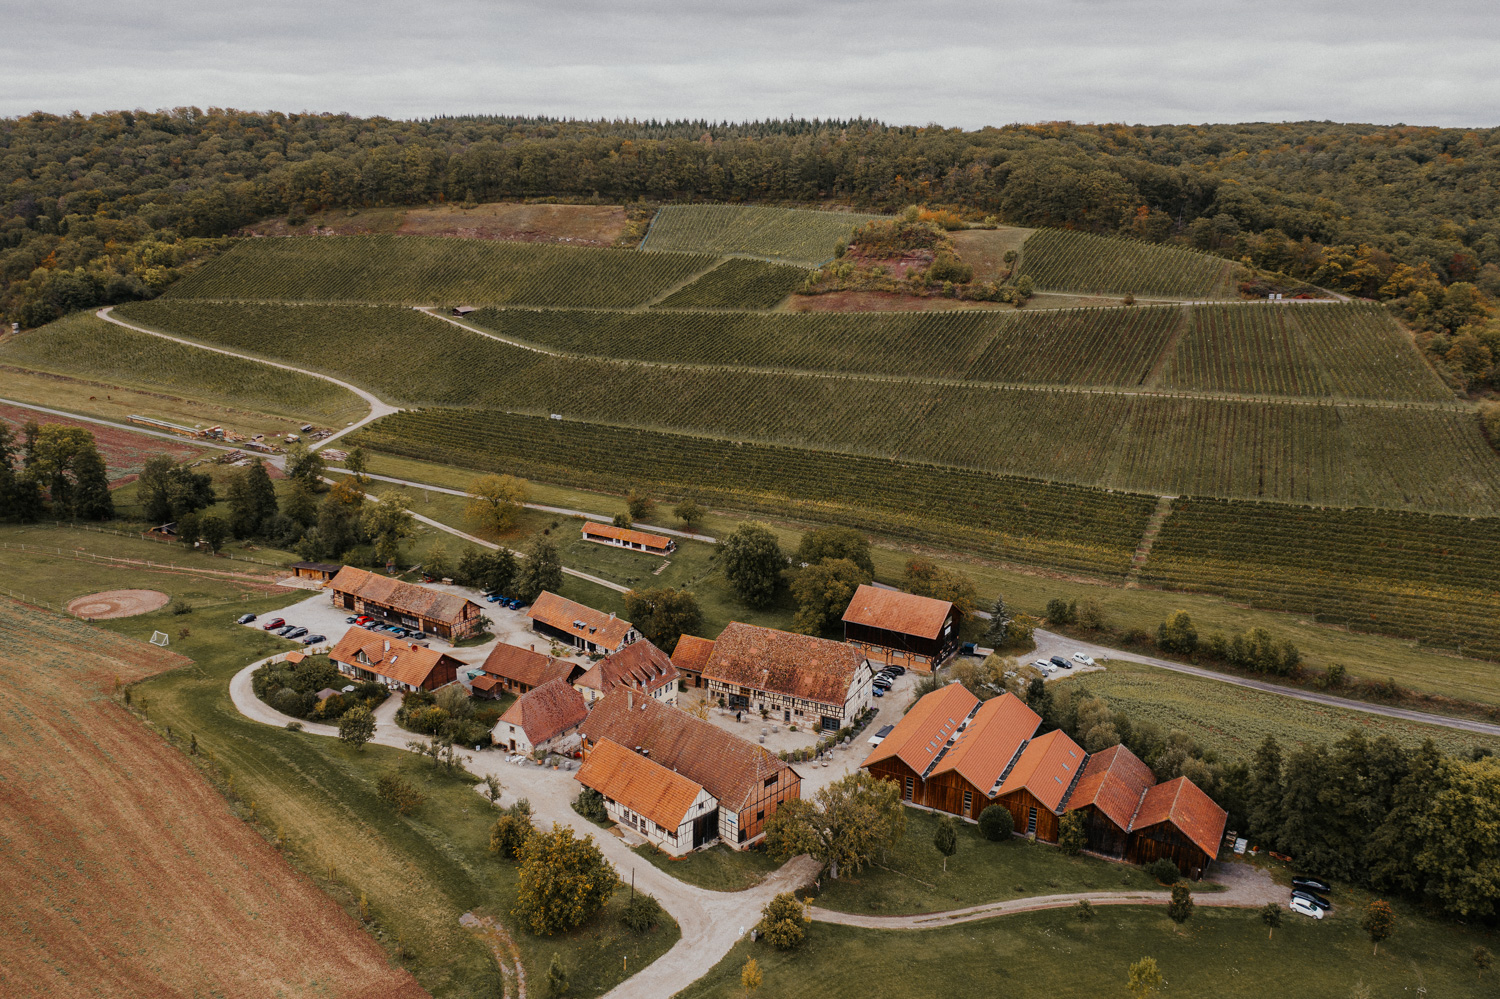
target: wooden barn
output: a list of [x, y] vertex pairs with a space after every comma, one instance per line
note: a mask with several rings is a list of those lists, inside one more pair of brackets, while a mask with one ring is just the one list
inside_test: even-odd
[[1201, 878], [1217, 855], [1227, 821], [1227, 813], [1189, 779], [1179, 777], [1146, 790], [1132, 821], [1126, 855], [1127, 860], [1140, 864], [1148, 864], [1161, 857], [1171, 859], [1183, 874], [1195, 880]]
[[1011, 766], [994, 800], [1011, 812], [1017, 832], [1048, 842], [1057, 842], [1061, 809], [1087, 761], [1085, 751], [1060, 730], [1054, 730], [1029, 741]]
[[1144, 795], [1156, 783], [1151, 769], [1122, 744], [1089, 756], [1077, 785], [1068, 800], [1065, 813], [1081, 811], [1085, 819], [1086, 838], [1085, 849], [1116, 858], [1125, 856], [1133, 819]]
[[290, 564], [294, 578], [307, 579], [319, 582], [327, 582], [333, 580], [344, 567], [342, 564], [299, 561]]
[[396, 624], [454, 641], [469, 637], [480, 630], [482, 615], [478, 604], [461, 596], [390, 578], [351, 566], [343, 566], [326, 586], [331, 593], [333, 604], [341, 609], [378, 618], [383, 623]]
[[762, 837], [765, 821], [783, 801], [800, 797], [800, 775], [764, 747], [740, 738], [703, 719], [625, 688], [611, 693], [595, 704], [581, 728], [585, 761], [596, 745], [607, 739], [632, 750], [700, 785], [717, 801], [716, 837], [737, 850]]
[[950, 602], [864, 584], [858, 588], [843, 616], [845, 641], [859, 648], [868, 658], [890, 664], [899, 664], [919, 671], [930, 672], [953, 655], [959, 647], [959, 624], [957, 611]]
[[618, 651], [641, 637], [631, 623], [611, 614], [606, 614], [545, 590], [529, 608], [528, 614], [535, 632], [568, 644], [590, 654], [607, 655]]

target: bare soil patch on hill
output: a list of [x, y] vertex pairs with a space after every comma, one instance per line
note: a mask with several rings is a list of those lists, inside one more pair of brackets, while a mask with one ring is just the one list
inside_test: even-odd
[[129, 617], [160, 609], [170, 601], [169, 595], [160, 591], [143, 589], [123, 589], [98, 592], [74, 599], [68, 603], [67, 611], [77, 617], [89, 620], [98, 620]]
[[291, 225], [286, 218], [264, 220], [243, 228], [241, 236], [368, 235], [399, 234], [489, 240], [558, 243], [570, 245], [611, 247], [628, 223], [623, 207], [615, 205], [596, 205], [489, 203], [470, 208], [448, 205], [407, 208], [381, 208], [326, 211]]
[[390, 967], [383, 951], [344, 911], [308, 879], [295, 873], [276, 850], [233, 812], [182, 751], [170, 745], [109, 695], [114, 686], [190, 663], [186, 658], [11, 601], [0, 599], [0, 698], [8, 723], [0, 728], [0, 842], [6, 843], [7, 862], [0, 865], [0, 994], [18, 997], [192, 995], [357, 997], [361, 999], [416, 999], [426, 994], [406, 970]]

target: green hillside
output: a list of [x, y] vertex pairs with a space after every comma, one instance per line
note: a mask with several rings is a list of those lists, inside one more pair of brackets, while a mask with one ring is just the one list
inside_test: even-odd
[[853, 228], [880, 216], [842, 212], [812, 211], [762, 206], [696, 205], [670, 205], [657, 211], [641, 249], [760, 256], [814, 267], [833, 257], [836, 245], [847, 239]]

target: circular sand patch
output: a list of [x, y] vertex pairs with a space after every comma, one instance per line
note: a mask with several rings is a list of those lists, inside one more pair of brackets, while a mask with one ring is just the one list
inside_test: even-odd
[[169, 595], [159, 591], [139, 589], [105, 591], [77, 598], [69, 602], [67, 610], [76, 617], [93, 620], [128, 617], [146, 613], [166, 606], [170, 600]]

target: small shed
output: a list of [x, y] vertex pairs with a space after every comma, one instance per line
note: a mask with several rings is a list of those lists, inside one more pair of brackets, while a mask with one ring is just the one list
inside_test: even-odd
[[290, 565], [295, 578], [311, 579], [320, 582], [326, 582], [332, 580], [344, 566], [342, 564], [299, 561]]
[[456, 307], [451, 310], [451, 314], [455, 317], [463, 318], [476, 311], [476, 307], [465, 305]]

